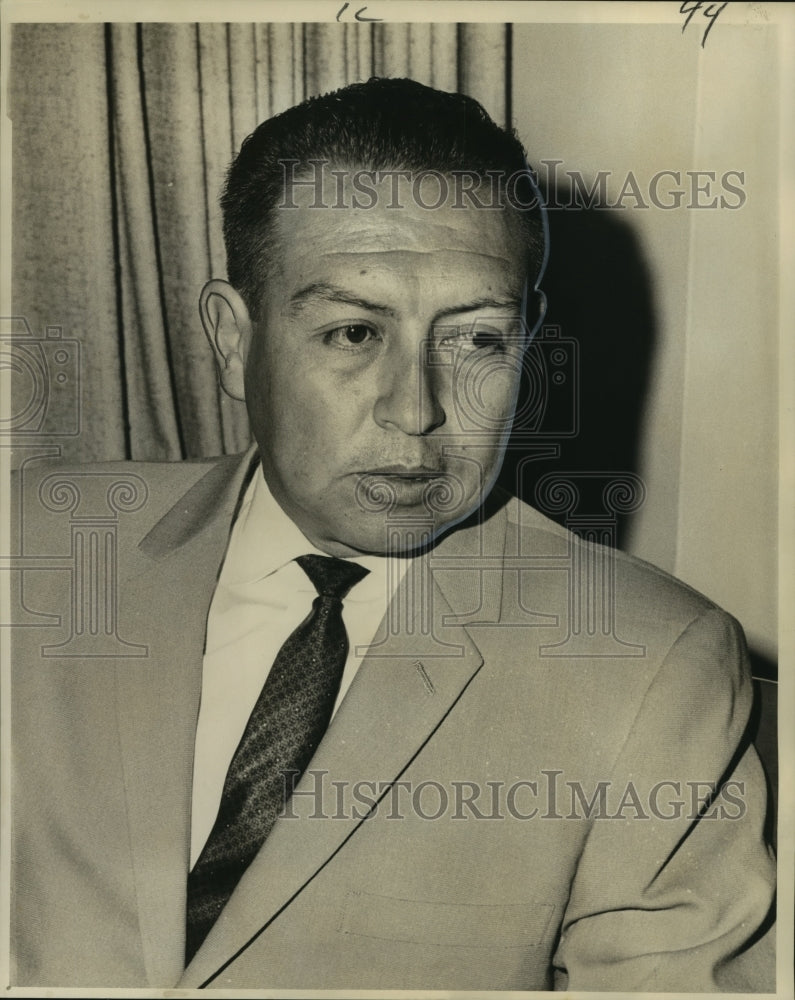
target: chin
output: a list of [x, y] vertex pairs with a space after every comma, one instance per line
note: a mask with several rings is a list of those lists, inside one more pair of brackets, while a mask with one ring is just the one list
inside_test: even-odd
[[442, 523], [434, 523], [425, 518], [408, 515], [402, 517], [393, 515], [387, 523], [383, 521], [376, 527], [370, 525], [355, 533], [349, 531], [341, 538], [342, 544], [350, 549], [350, 554], [360, 554], [386, 556], [410, 556], [418, 553], [433, 545], [456, 524], [465, 518], [467, 512], [463, 512], [454, 520], [446, 520]]

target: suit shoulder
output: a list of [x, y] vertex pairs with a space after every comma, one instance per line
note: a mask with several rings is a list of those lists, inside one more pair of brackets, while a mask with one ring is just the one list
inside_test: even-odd
[[36, 523], [46, 524], [53, 516], [71, 513], [83, 516], [90, 513], [100, 516], [106, 507], [109, 514], [124, 513], [141, 513], [145, 520], [158, 518], [182, 495], [208, 474], [224, 463], [232, 464], [240, 456], [223, 456], [216, 458], [168, 462], [111, 461], [94, 463], [71, 463], [36, 460], [27, 462], [10, 474], [11, 504], [20, 514], [29, 528]]
[[[515, 640], [526, 647], [539, 650], [540, 660], [558, 664], [567, 658], [581, 679], [592, 676], [598, 683], [620, 679], [621, 697], [628, 705], [633, 684], [637, 701], [656, 678], [672, 686], [669, 698], [680, 703], [701, 688], [727, 692], [732, 698], [741, 691], [747, 709], [750, 674], [743, 631], [739, 623], [706, 596], [652, 564], [614, 548], [583, 540], [522, 502], [513, 499], [505, 505], [508, 525], [506, 573], [503, 582], [503, 621], [521, 621], [527, 610], [547, 616], [548, 637], [539, 634], [539, 641]], [[511, 570], [511, 562], [518, 557], [519, 574]], [[504, 629], [505, 641], [510, 641], [511, 629]]]
[[513, 498], [505, 505], [509, 529], [509, 547], [514, 545], [517, 553], [527, 554], [529, 564], [545, 556], [567, 560], [580, 566], [594, 560], [600, 560], [610, 571], [617, 595], [624, 607], [643, 607], [681, 619], [692, 620], [707, 613], [716, 611], [729, 617], [717, 604], [705, 595], [657, 566], [625, 551], [584, 539], [517, 498]]
[[220, 462], [228, 461], [231, 456], [220, 456], [216, 458], [198, 459], [187, 459], [183, 461], [163, 462], [110, 461], [106, 462], [67, 462], [38, 459], [25, 463], [11, 473], [11, 486], [19, 491], [23, 502], [31, 500], [32, 487], [57, 488], [56, 484], [87, 484], [94, 480], [101, 480], [111, 485], [115, 476], [120, 483], [140, 481], [150, 491], [156, 492], [162, 489], [171, 491], [183, 485], [187, 488]]
[[194, 459], [167, 461], [112, 460], [100, 462], [67, 462], [57, 459], [34, 458], [23, 463], [10, 473], [12, 482], [41, 482], [51, 477], [68, 478], [82, 478], [106, 476], [137, 476], [154, 485], [163, 482], [170, 484], [181, 481], [189, 482], [193, 478], [197, 478], [216, 464], [230, 456], [219, 456], [205, 459]]

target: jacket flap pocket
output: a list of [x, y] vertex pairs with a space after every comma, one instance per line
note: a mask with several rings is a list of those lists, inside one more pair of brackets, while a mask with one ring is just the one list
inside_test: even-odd
[[507, 904], [452, 903], [402, 898], [352, 891], [346, 895], [340, 929], [342, 933], [379, 939], [449, 947], [484, 948], [524, 948], [537, 946], [545, 936], [555, 909], [554, 905], [541, 903]]

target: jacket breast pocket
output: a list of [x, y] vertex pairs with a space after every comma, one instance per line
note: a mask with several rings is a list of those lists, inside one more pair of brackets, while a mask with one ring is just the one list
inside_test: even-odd
[[484, 903], [454, 903], [412, 899], [361, 892], [350, 892], [345, 896], [340, 929], [342, 934], [399, 942], [445, 947], [484, 948], [530, 948], [539, 946], [551, 930], [555, 905], [542, 903], [496, 904]]

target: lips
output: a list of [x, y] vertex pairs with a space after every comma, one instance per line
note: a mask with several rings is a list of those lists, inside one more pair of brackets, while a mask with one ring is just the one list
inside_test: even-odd
[[373, 512], [393, 510], [397, 507], [421, 508], [426, 516], [431, 516], [432, 505], [428, 494], [448, 475], [439, 469], [423, 465], [401, 464], [392, 464], [382, 466], [359, 473], [359, 487], [362, 491], [358, 497], [364, 509]]
[[440, 477], [445, 474], [442, 470], [426, 466], [417, 466], [397, 464], [365, 470], [359, 473], [360, 475], [373, 476], [379, 476], [415, 480], [426, 480]]

